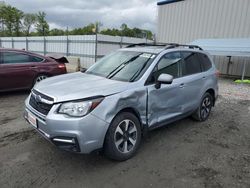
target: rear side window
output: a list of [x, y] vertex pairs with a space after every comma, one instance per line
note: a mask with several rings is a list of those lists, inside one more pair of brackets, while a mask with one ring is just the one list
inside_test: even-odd
[[183, 59], [182, 64], [182, 76], [183, 76], [199, 73], [202, 71], [201, 68], [200, 60], [197, 53], [191, 52], [181, 52], [182, 58]]
[[43, 60], [44, 59], [34, 56], [30, 56], [30, 61], [33, 62], [42, 62]]
[[211, 62], [207, 55], [203, 54], [199, 53], [201, 54], [198, 54], [200, 61], [201, 62], [202, 70], [205, 71], [209, 70], [212, 66]]
[[3, 52], [2, 55], [3, 63], [6, 64], [23, 63], [35, 62], [39, 62], [43, 61], [43, 59], [38, 57], [28, 55], [20, 53], [10, 52]]

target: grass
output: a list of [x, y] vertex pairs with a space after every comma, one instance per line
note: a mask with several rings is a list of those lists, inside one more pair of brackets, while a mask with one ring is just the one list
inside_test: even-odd
[[234, 81], [235, 83], [239, 83], [250, 84], [250, 80], [246, 79], [248, 80], [242, 80], [239, 79]]

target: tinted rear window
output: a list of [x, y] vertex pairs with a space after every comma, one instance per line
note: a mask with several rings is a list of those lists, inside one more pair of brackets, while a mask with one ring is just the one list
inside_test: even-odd
[[203, 54], [199, 53], [201, 54], [198, 54], [201, 64], [203, 71], [205, 71], [209, 70], [212, 66], [211, 62], [207, 55]]
[[30, 61], [33, 62], [42, 62], [43, 60], [44, 59], [34, 56], [30, 56]]
[[183, 61], [182, 62], [182, 76], [194, 74], [202, 72], [201, 71], [201, 67], [200, 60], [197, 54], [198, 53], [190, 52], [181, 52]]

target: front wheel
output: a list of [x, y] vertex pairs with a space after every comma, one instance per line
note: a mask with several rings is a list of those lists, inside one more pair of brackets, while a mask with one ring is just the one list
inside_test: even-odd
[[198, 121], [204, 121], [209, 117], [213, 104], [213, 98], [210, 93], [205, 93], [203, 96], [199, 107], [192, 116], [193, 118], [194, 119]]
[[141, 139], [141, 128], [140, 123], [137, 117], [131, 113], [127, 112], [124, 112], [117, 115], [112, 122], [107, 133], [105, 140], [104, 151], [107, 157], [108, 157], [115, 160], [122, 161], [126, 160], [130, 158], [135, 154], [139, 147]]

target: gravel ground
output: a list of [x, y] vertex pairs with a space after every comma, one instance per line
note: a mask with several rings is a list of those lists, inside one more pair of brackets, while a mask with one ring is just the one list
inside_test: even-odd
[[6, 93], [0, 94], [0, 187], [102, 187], [112, 188], [113, 187], [227, 187], [250, 187], [250, 87], [247, 85], [240, 85], [232, 84], [231, 80], [221, 79], [219, 84], [220, 88], [220, 94], [216, 106], [213, 110], [209, 119], [205, 122], [200, 123], [187, 118], [151, 132], [147, 138], [143, 140], [143, 144], [135, 157], [127, 161], [121, 163], [108, 160], [101, 155], [94, 154], [88, 155], [79, 155], [61, 151], [49, 143], [36, 133], [22, 118], [23, 106], [23, 102], [28, 93], [24, 92]]
[[237, 84], [233, 82], [229, 79], [220, 79], [219, 90], [220, 95], [221, 95], [226, 98], [229, 99], [233, 98], [234, 99], [250, 100], [250, 84]]

